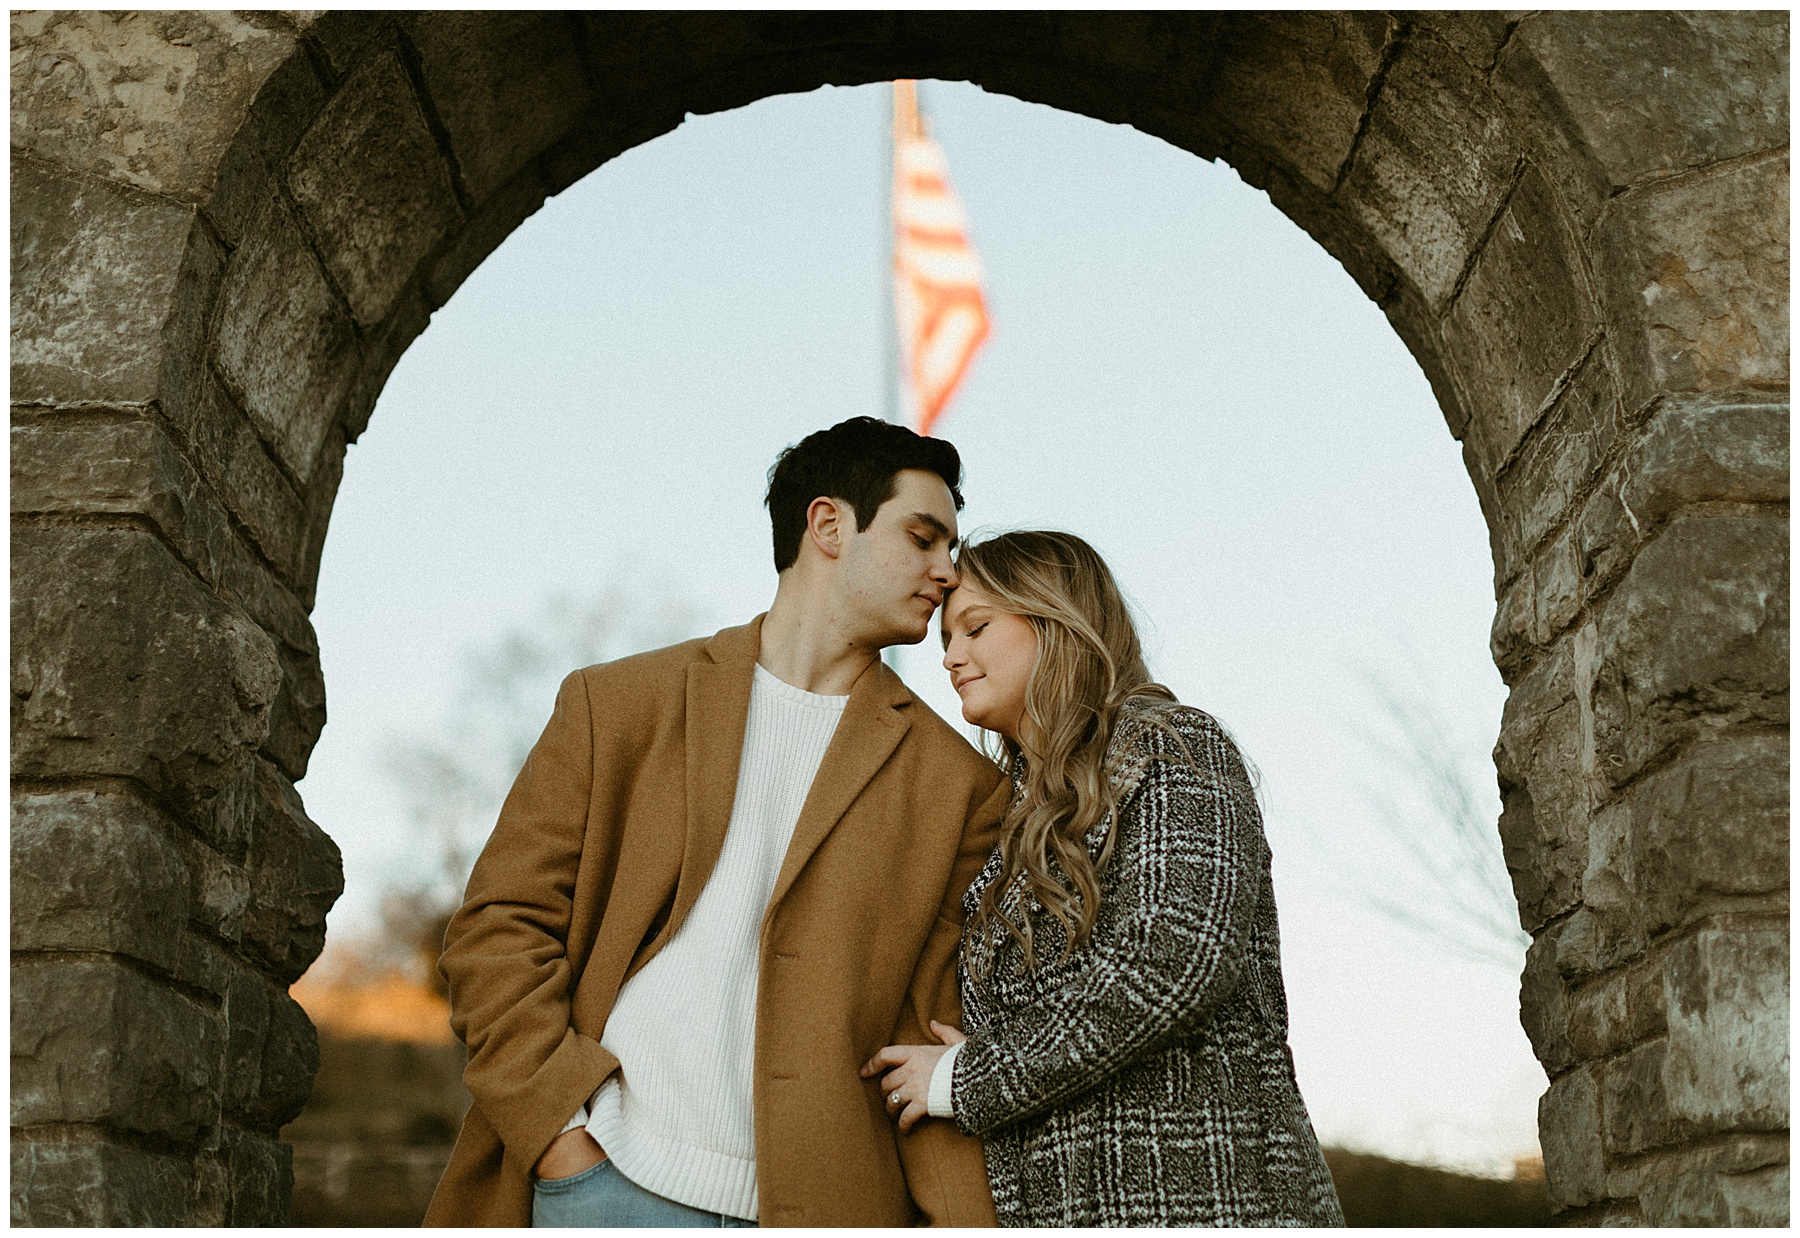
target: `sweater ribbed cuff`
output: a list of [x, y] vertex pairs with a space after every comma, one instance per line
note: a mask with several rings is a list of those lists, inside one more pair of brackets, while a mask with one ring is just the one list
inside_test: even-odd
[[927, 1111], [930, 1116], [944, 1118], [954, 1118], [954, 1110], [952, 1090], [954, 1063], [963, 1042], [959, 1042], [948, 1049], [939, 1059], [934, 1068], [929, 1085], [927, 1101]]

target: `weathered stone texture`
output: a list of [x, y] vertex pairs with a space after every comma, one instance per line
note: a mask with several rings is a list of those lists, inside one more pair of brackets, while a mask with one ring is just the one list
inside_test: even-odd
[[77, 169], [171, 197], [200, 203], [213, 185], [214, 173], [259, 88], [275, 68], [295, 54], [294, 38], [277, 17], [226, 11], [13, 11], [11, 19], [12, 146]]
[[1593, 719], [1589, 701], [1592, 679], [1591, 640], [1586, 640], [1579, 655], [1567, 642], [1515, 683], [1504, 710], [1500, 742], [1494, 751], [1503, 805], [1499, 828], [1524, 927], [1533, 932], [1575, 905], [1581, 897], [1580, 881], [1588, 859], [1587, 825], [1596, 800], [1592, 753]]
[[1607, 1172], [1602, 1128], [1600, 1087], [1590, 1068], [1577, 1068], [1553, 1082], [1539, 1103], [1539, 1121], [1546, 1176], [1552, 1204], [1558, 1208], [1579, 1207], [1607, 1197]]
[[1570, 118], [1615, 186], [1782, 145], [1788, 141], [1787, 72], [1788, 21], [1779, 12], [1614, 12], [1597, 21], [1579, 10], [1545, 10], [1521, 22], [1515, 38], [1532, 54], [1565, 102]]
[[141, 530], [66, 526], [16, 527], [12, 553], [13, 607], [13, 770], [16, 777], [123, 776], [186, 804], [211, 799], [267, 734], [267, 713], [282, 680], [272, 641], [263, 630], [203, 586], [158, 540]]
[[357, 320], [368, 326], [382, 321], [414, 271], [462, 219], [448, 171], [398, 57], [384, 53], [357, 68], [298, 146], [288, 181], [318, 240], [326, 266], [344, 293]]
[[53, 175], [31, 160], [19, 159], [13, 165], [11, 232], [12, 400], [144, 402], [156, 397], [163, 360], [164, 329], [176, 309], [175, 292], [186, 240], [194, 222], [194, 209], [99, 182]]
[[1671, 1113], [1694, 1129], [1708, 1133], [1735, 1130], [1785, 1131], [1789, 1124], [1788, 936], [1785, 927], [1760, 930], [1706, 929], [1679, 943], [1669, 955], [1666, 968], [1668, 1047], [1662, 1082]]
[[271, 202], [241, 249], [233, 256], [226, 275], [216, 347], [218, 366], [246, 412], [296, 478], [303, 484], [310, 475], [323, 437], [354, 374], [358, 359], [353, 327], [323, 277], [311, 248], [280, 202]]
[[1379, 13], [1290, 12], [1236, 15], [1225, 27], [1213, 61], [1208, 104], [1248, 144], [1282, 152], [1292, 172], [1325, 193], [1334, 189], [1362, 120], [1370, 84], [1393, 32], [1391, 19]]
[[1511, 186], [1521, 154], [1482, 78], [1440, 41], [1423, 34], [1408, 40], [1388, 72], [1343, 188], [1353, 212], [1433, 308], [1446, 302]]
[[27, 956], [13, 963], [11, 982], [12, 1070], [11, 1114], [14, 1127], [45, 1123], [95, 1123], [170, 1139], [191, 1140], [218, 1123], [224, 1026], [218, 1012], [105, 956], [51, 962]]
[[1575, 240], [1550, 190], [1534, 169], [1525, 168], [1445, 323], [1444, 336], [1471, 420], [1467, 443], [1483, 476], [1496, 477], [1526, 433], [1537, 423], [1562, 375], [1591, 348], [1596, 319], [1580, 270]]
[[298, 795], [285, 777], [266, 765], [258, 769], [258, 796], [252, 834], [249, 899], [244, 926], [244, 947], [279, 980], [296, 981], [317, 956], [324, 942], [326, 914], [343, 890], [341, 858], [337, 845], [305, 815]]
[[133, 795], [115, 790], [53, 790], [13, 793], [11, 882], [13, 950], [99, 952], [127, 955], [172, 974], [178, 969], [189, 906], [189, 874], [178, 845], [170, 837], [170, 825]]
[[1788, 285], [1789, 166], [1785, 154], [1635, 191], [1617, 200], [1603, 238], [1615, 312], [1623, 324], [1641, 324], [1642, 347], [1649, 361], [1638, 390], [1727, 391], [1756, 388], [1785, 389], [1790, 373]]
[[573, 124], [593, 104], [580, 55], [580, 20], [573, 14], [537, 12], [484, 13], [438, 12], [417, 14], [408, 29], [419, 54], [426, 88], [446, 131], [471, 200], [480, 205]]
[[1679, 517], [1640, 551], [1625, 578], [1599, 615], [1599, 668], [1592, 697], [1598, 772], [1614, 786], [1625, 782], [1684, 743], [1714, 732], [1728, 722], [1786, 725], [1787, 714], [1788, 593], [1786, 521], [1752, 517]]
[[195, 1185], [190, 1158], [115, 1143], [93, 1136], [76, 1140], [15, 1137], [11, 1141], [11, 1222], [16, 1226], [141, 1226], [185, 1224], [189, 1218], [189, 1200]]

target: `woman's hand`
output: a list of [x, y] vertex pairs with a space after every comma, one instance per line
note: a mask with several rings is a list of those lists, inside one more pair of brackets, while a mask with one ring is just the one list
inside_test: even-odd
[[534, 1176], [540, 1180], [554, 1180], [574, 1176], [607, 1159], [607, 1155], [585, 1128], [579, 1127], [561, 1133], [545, 1150], [534, 1167]]
[[869, 1078], [886, 1068], [889, 1072], [880, 1080], [887, 1112], [896, 1119], [901, 1133], [906, 1133], [921, 1119], [929, 1115], [927, 1104], [932, 1073], [947, 1047], [964, 1041], [966, 1037], [956, 1028], [933, 1021], [929, 1025], [943, 1046], [915, 1045], [892, 1045], [881, 1050], [858, 1072], [862, 1078]]

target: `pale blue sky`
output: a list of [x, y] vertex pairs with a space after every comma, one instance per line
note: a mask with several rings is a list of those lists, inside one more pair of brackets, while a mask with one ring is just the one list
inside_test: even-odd
[[[988, 272], [994, 335], [938, 432], [959, 446], [967, 469], [964, 529], [1045, 525], [1077, 531], [1103, 551], [1145, 619], [1152, 669], [1184, 699], [1219, 716], [1262, 772], [1299, 1077], [1322, 1138], [1397, 1155], [1494, 1168], [1535, 1150], [1535, 1101], [1545, 1085], [1517, 1023], [1517, 975], [1459, 961], [1359, 905], [1307, 834], [1382, 856], [1354, 782], [1369, 775], [1357, 739], [1374, 717], [1358, 686], [1364, 673], [1429, 692], [1483, 783], [1504, 692], [1486, 651], [1493, 596], [1486, 534], [1471, 486], [1423, 376], [1382, 316], [1330, 256], [1231, 172], [1137, 132], [949, 83], [927, 83], [925, 96]], [[335, 933], [369, 926], [379, 886], [418, 853], [379, 754], [397, 736], [428, 736], [452, 720], [464, 653], [537, 616], [550, 596], [595, 597], [611, 584], [648, 597], [685, 597], [705, 632], [765, 608], [775, 584], [761, 499], [765, 471], [780, 448], [847, 415], [882, 412], [885, 87], [829, 88], [703, 118], [623, 155], [550, 202], [473, 275], [396, 368], [362, 442], [352, 447], [324, 555], [316, 613], [331, 714], [302, 790], [310, 812], [343, 846], [349, 889], [331, 921]], [[947, 718], [956, 706], [929, 646], [903, 651], [899, 670]]]

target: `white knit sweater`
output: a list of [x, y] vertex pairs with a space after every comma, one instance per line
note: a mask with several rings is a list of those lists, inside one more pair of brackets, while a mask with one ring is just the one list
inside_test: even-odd
[[568, 1126], [585, 1125], [622, 1174], [645, 1189], [689, 1206], [752, 1221], [758, 1216], [752, 1093], [760, 927], [797, 820], [848, 698], [818, 695], [794, 687], [756, 666], [733, 807], [718, 861], [696, 902], [671, 940], [621, 989], [602, 1034], [602, 1043], [620, 1060], [620, 1070], [595, 1093], [588, 1113], [578, 1112]]

